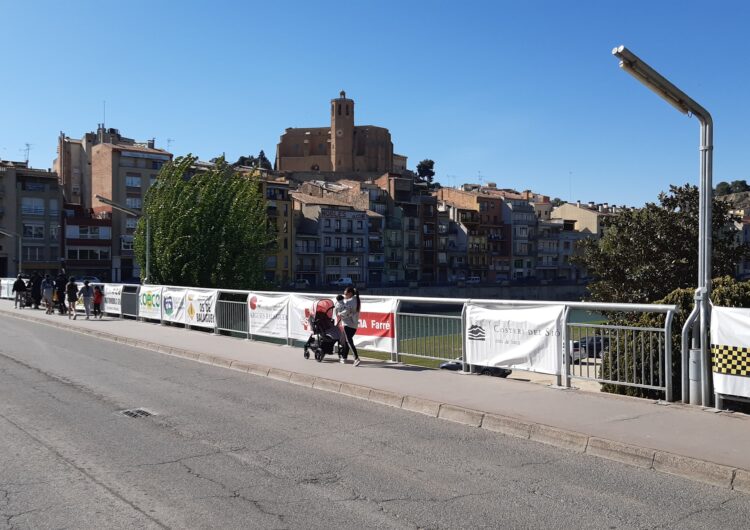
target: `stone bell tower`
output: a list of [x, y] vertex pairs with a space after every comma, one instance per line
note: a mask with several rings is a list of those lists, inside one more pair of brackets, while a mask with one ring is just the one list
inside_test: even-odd
[[334, 172], [345, 171], [350, 172], [354, 170], [354, 101], [347, 98], [345, 92], [342, 90], [339, 98], [331, 100], [331, 165]]

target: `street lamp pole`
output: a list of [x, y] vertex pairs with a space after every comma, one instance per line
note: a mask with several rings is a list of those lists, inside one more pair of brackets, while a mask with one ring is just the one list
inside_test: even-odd
[[3, 229], [0, 229], [0, 234], [4, 235], [8, 237], [17, 237], [18, 255], [18, 274], [22, 273], [23, 260], [22, 255], [22, 238], [21, 234]]
[[696, 116], [700, 123], [700, 174], [699, 197], [699, 250], [698, 285], [694, 298], [695, 304], [682, 329], [682, 349], [683, 361], [685, 352], [689, 347], [690, 335], [692, 330], [692, 343], [689, 366], [682, 365], [682, 387], [683, 401], [701, 405], [705, 407], [710, 406], [711, 369], [709, 358], [708, 341], [712, 263], [712, 177], [713, 121], [709, 112], [625, 47], [620, 46], [613, 49], [612, 53], [620, 60], [620, 67], [650, 89], [683, 114]]
[[122, 205], [100, 195], [96, 195], [95, 198], [105, 204], [128, 215], [138, 218], [139, 217], [145, 217], [146, 225], [146, 253], [145, 278], [141, 281], [147, 281], [150, 277], [150, 220], [147, 214], [142, 214], [135, 210]]

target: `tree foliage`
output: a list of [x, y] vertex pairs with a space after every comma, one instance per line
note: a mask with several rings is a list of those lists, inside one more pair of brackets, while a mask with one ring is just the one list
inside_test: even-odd
[[[649, 203], [643, 208], [626, 211], [605, 219], [605, 233], [600, 240], [589, 239], [581, 242], [578, 255], [572, 260], [587, 270], [594, 280], [589, 286], [590, 298], [595, 301], [649, 303], [664, 297], [675, 289], [693, 286], [697, 283], [698, 263], [698, 187], [690, 185], [670, 187], [670, 192], [659, 195], [659, 204]], [[713, 248], [713, 276], [734, 276], [738, 262], [744, 257], [750, 255], [747, 245], [735, 243], [734, 217], [729, 214], [730, 204], [713, 199]]]
[[730, 190], [730, 193], [740, 193], [750, 191], [750, 187], [745, 180], [736, 180], [731, 182], [729, 186]]
[[273, 166], [270, 161], [265, 154], [263, 150], [261, 150], [257, 157], [251, 155], [249, 156], [240, 156], [233, 166], [259, 167], [263, 169], [271, 170]]
[[435, 175], [434, 166], [435, 162], [430, 159], [425, 159], [418, 163], [417, 168], [417, 174], [421, 180], [431, 183]]
[[197, 158], [189, 155], [177, 159], [163, 167], [154, 186], [150, 188], [145, 197], [144, 216], [138, 223], [135, 235], [135, 254], [140, 267], [145, 271], [146, 244], [146, 216], [149, 220], [151, 233], [151, 257], [149, 282], [154, 284], [251, 289], [263, 286], [266, 255], [274, 251], [275, 237], [267, 221], [266, 204], [257, 179], [240, 176], [220, 157], [214, 169], [198, 173], [188, 180], [185, 175]]

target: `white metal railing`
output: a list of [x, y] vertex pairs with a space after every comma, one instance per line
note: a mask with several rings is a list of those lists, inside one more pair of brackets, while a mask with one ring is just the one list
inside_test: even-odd
[[[673, 401], [672, 368], [672, 321], [677, 307], [665, 305], [472, 299], [411, 297], [384, 297], [362, 295], [362, 302], [392, 300], [393, 334], [389, 353], [391, 360], [399, 362], [404, 356], [438, 360], [459, 360], [469, 371], [466, 348], [467, 326], [465, 315], [468, 304], [481, 304], [499, 308], [553, 306], [565, 306], [562, 329], [562, 357], [557, 375], [559, 386], [570, 387], [573, 379], [587, 379], [607, 384], [661, 391], [667, 401]], [[172, 290], [216, 291], [216, 300], [212, 328], [215, 334], [223, 333], [254, 339], [250, 326], [249, 299], [251, 295], [288, 296], [290, 301], [293, 293], [223, 289], [211, 290], [169, 286]], [[603, 322], [576, 322], [571, 320], [572, 310], [627, 314], [639, 313], [664, 314], [664, 327], [628, 326]], [[123, 285], [119, 315], [139, 318], [139, 294], [142, 288], [161, 288], [157, 286]], [[12, 278], [0, 281], [0, 298], [11, 298]], [[308, 299], [335, 298], [334, 293], [305, 293], [301, 295]], [[288, 327], [286, 336], [274, 337], [291, 344], [295, 342]], [[287, 302], [285, 317], [288, 323], [292, 317], [291, 302]], [[149, 315], [145, 318], [166, 322], [163, 313], [160, 319]], [[406, 311], [406, 303], [413, 308]]]

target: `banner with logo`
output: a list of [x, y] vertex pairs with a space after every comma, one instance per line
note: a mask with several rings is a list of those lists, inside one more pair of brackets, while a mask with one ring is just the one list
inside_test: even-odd
[[[395, 345], [395, 313], [397, 301], [391, 298], [383, 298], [371, 299], [361, 299], [361, 309], [359, 317], [359, 326], [353, 341], [356, 347], [377, 351], [391, 352]], [[322, 299], [303, 295], [291, 294], [289, 304], [289, 333], [291, 338], [298, 340], [306, 341], [310, 336], [309, 317], [314, 314], [315, 304]], [[338, 321], [334, 312], [334, 322]], [[335, 303], [335, 298], [331, 298]]]
[[210, 328], [214, 328], [216, 323], [216, 316], [215, 312], [216, 306], [216, 302], [218, 295], [218, 291], [214, 290], [187, 290], [186, 294], [185, 309], [185, 324], [191, 326]]
[[466, 310], [466, 318], [467, 332], [465, 340], [468, 363], [473, 365], [494, 366], [552, 374], [560, 373], [562, 353], [562, 337], [564, 305], [521, 307], [497, 307], [468, 303]]
[[261, 294], [250, 292], [247, 300], [248, 308], [248, 314], [249, 330], [251, 335], [257, 335], [283, 339], [287, 339], [288, 327], [288, 317], [287, 308], [290, 296], [285, 294], [275, 295]]
[[159, 320], [161, 319], [161, 295], [163, 287], [159, 286], [144, 285], [140, 287], [139, 297], [138, 316], [143, 318]]
[[187, 290], [170, 287], [164, 287], [162, 293], [162, 319], [166, 321], [184, 324], [186, 316], [185, 306]]
[[714, 307], [711, 312], [711, 322], [710, 327], [713, 381], [715, 391], [720, 394], [750, 398], [750, 309], [742, 308], [734, 308]]
[[103, 308], [103, 312], [113, 314], [120, 315], [122, 307], [121, 308], [122, 292], [122, 285], [118, 284], [105, 284], [103, 290], [104, 299]]

